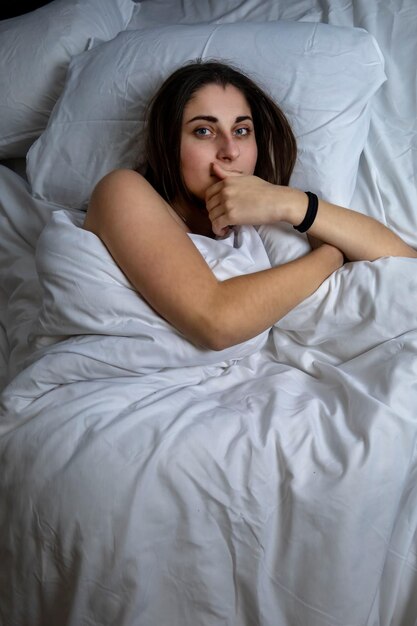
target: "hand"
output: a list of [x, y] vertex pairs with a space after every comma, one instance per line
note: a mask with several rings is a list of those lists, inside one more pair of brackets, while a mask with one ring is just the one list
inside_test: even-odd
[[230, 171], [213, 162], [212, 173], [220, 180], [207, 189], [205, 200], [213, 231], [217, 235], [222, 236], [226, 234], [229, 226], [247, 224], [256, 225], [272, 223], [279, 220], [277, 197], [278, 186], [272, 184], [252, 175], [247, 176], [234, 171]]

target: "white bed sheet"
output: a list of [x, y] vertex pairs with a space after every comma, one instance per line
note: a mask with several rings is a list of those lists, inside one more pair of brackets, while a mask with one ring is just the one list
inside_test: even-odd
[[[417, 509], [417, 494], [409, 470], [415, 460], [417, 424], [412, 412], [417, 403], [417, 314], [412, 297], [404, 300], [403, 293], [417, 294], [417, 276], [413, 259], [382, 259], [376, 262], [349, 264], [326, 281], [315, 294], [276, 324], [266, 344], [266, 335], [219, 353], [196, 348], [165, 322], [135, 293], [98, 238], [80, 229], [83, 215], [57, 211], [37, 244], [37, 270], [46, 295], [32, 339], [38, 351], [5, 391], [0, 404], [3, 464], [2, 489], [13, 506], [0, 512], [2, 536], [20, 537], [13, 550], [5, 551], [1, 577], [2, 605], [12, 623], [116, 624], [259, 624], [363, 624], [389, 623], [390, 607], [398, 608], [397, 587], [405, 566], [414, 566], [409, 556], [410, 522]], [[234, 231], [224, 242], [193, 236], [193, 240], [220, 279], [269, 266], [260, 237], [250, 228]], [[388, 556], [393, 568], [388, 573], [385, 566]], [[24, 591], [26, 603], [16, 602]], [[24, 573], [28, 581], [15, 579]]]
[[2, 270], [0, 277], [0, 383], [0, 390], [24, 365], [25, 360], [30, 352], [28, 341], [29, 330], [37, 316], [41, 298], [40, 288], [35, 266], [34, 254], [38, 237], [49, 219], [52, 212], [60, 207], [37, 200], [31, 194], [27, 183], [20, 174], [4, 165], [0, 165], [0, 266]]
[[[414, 260], [384, 259], [345, 267], [323, 285], [317, 293], [278, 324], [260, 352], [212, 363], [142, 371], [141, 350], [132, 350], [130, 341], [114, 341], [99, 332], [100, 318], [88, 317], [97, 329], [56, 343], [52, 330], [40, 350], [46, 353], [18, 376], [2, 397], [0, 543], [0, 626], [51, 626], [165, 624], [186, 626], [227, 624], [237, 626], [414, 626], [417, 622], [417, 381], [416, 265]], [[364, 27], [375, 36], [385, 57], [388, 80], [374, 99], [370, 133], [362, 159], [353, 205], [389, 224], [411, 244], [417, 247], [416, 110], [417, 7], [412, 0], [398, 1], [290, 0], [278, 3], [260, 2], [248, 17], [305, 20]], [[11, 346], [10, 372], [19, 372], [30, 352], [27, 340], [29, 326], [40, 309], [40, 290], [33, 256], [38, 234], [55, 207], [33, 200], [23, 179], [1, 167], [0, 251], [3, 274], [0, 327], [12, 316], [22, 321], [13, 337], [0, 330], [0, 356]], [[108, 272], [114, 286], [120, 279]]]

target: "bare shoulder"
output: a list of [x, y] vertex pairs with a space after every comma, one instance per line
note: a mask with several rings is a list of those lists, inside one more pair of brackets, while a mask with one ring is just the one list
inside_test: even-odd
[[183, 224], [178, 222], [173, 215], [173, 211], [165, 201], [141, 175], [129, 170], [117, 170], [110, 173], [99, 182], [93, 192], [83, 228], [91, 231], [101, 239], [116, 262], [137, 290], [158, 313], [191, 339], [202, 345], [206, 345], [209, 326], [211, 301], [217, 289], [217, 281], [203, 258], [189, 237]]
[[111, 222], [119, 216], [121, 210], [134, 206], [136, 210], [145, 205], [150, 195], [157, 196], [159, 201], [163, 201], [143, 176], [134, 170], [124, 169], [117, 169], [110, 172], [99, 181], [92, 192], [84, 224], [84, 228], [100, 234], [100, 232], [107, 222]]
[[95, 187], [93, 192], [93, 196], [98, 193], [105, 191], [119, 190], [127, 185], [128, 187], [133, 186], [137, 186], [143, 184], [148, 184], [144, 177], [134, 170], [124, 168], [120, 169], [116, 169], [111, 171], [100, 180]]

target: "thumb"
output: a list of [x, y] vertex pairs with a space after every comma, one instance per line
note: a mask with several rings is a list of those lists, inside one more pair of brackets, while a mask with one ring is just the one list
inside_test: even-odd
[[211, 170], [213, 175], [214, 175], [221, 180], [223, 180], [227, 177], [228, 173], [223, 167], [218, 164], [213, 162], [211, 165]]
[[221, 180], [223, 180], [227, 177], [236, 176], [242, 176], [241, 172], [236, 170], [232, 170], [226, 169], [222, 166], [214, 162], [211, 165], [211, 171], [215, 176]]

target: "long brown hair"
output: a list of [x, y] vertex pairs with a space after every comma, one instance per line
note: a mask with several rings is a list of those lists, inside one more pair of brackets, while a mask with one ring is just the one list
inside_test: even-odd
[[202, 87], [208, 84], [215, 84], [225, 87], [230, 84], [240, 90], [245, 97], [251, 110], [253, 120], [258, 151], [258, 158], [254, 174], [269, 182], [287, 186], [295, 163], [297, 150], [295, 138], [289, 123], [284, 114], [271, 98], [245, 74], [229, 65], [215, 61], [205, 61], [197, 60], [178, 69], [167, 78], [151, 101], [148, 109], [145, 145], [145, 163], [139, 167], [147, 179], [164, 199], [170, 203], [177, 199], [190, 199], [190, 195], [181, 176], [180, 160], [181, 134], [184, 108], [195, 93]]

